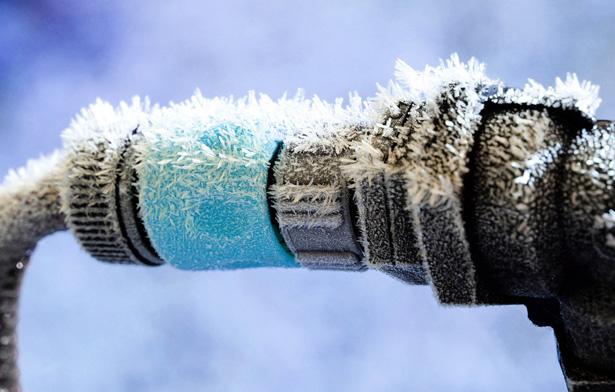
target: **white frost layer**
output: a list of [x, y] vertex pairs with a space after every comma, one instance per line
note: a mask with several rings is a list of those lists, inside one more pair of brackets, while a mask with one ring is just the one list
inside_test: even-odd
[[[136, 146], [139, 159], [138, 172], [144, 170], [145, 166], [155, 164], [174, 170], [179, 169], [177, 181], [195, 181], [208, 187], [201, 192], [226, 188], [226, 181], [237, 180], [236, 173], [243, 167], [268, 167], [271, 155], [264, 152], [270, 148], [264, 145], [277, 141], [283, 141], [287, 147], [294, 150], [314, 153], [333, 152], [347, 147], [353, 142], [344, 137], [344, 129], [353, 129], [358, 125], [370, 121], [365, 113], [363, 100], [355, 94], [350, 96], [349, 104], [344, 106], [342, 98], [331, 104], [317, 98], [305, 99], [301, 91], [293, 98], [284, 97], [276, 101], [263, 94], [258, 99], [253, 92], [241, 99], [217, 97], [212, 99], [204, 98], [198, 90], [195, 95], [185, 102], [158, 109], [151, 114], [149, 127], [143, 132], [144, 138]], [[218, 138], [210, 147], [199, 141], [203, 134], [191, 130], [211, 129], [216, 129]], [[241, 139], [242, 149], [236, 152], [235, 145]], [[235, 134], [240, 129], [251, 134]], [[254, 178], [253, 183], [261, 183], [262, 179]]]
[[556, 78], [554, 87], [550, 86], [546, 88], [542, 85], [530, 79], [523, 89], [510, 89], [503, 94], [503, 102], [510, 103], [544, 105], [550, 107], [577, 110], [583, 113], [586, 117], [591, 118], [595, 117], [595, 112], [599, 106], [601, 101], [599, 97], [599, 86], [595, 85], [588, 81], [580, 81], [575, 73], [568, 73], [565, 80]]
[[[151, 129], [151, 123], [159, 121], [189, 128], [190, 121], [230, 121], [255, 122], [269, 131], [264, 137], [278, 140], [283, 139], [287, 147], [298, 152], [337, 154], [350, 148], [356, 152], [352, 160], [346, 162], [345, 171], [355, 181], [372, 178], [374, 174], [383, 170], [391, 173], [404, 171], [413, 203], [437, 204], [443, 197], [457, 194], [461, 188], [461, 177], [467, 170], [467, 157], [473, 142], [473, 135], [481, 120], [482, 99], [477, 92], [480, 86], [497, 86], [492, 99], [497, 102], [525, 104], [536, 104], [577, 110], [592, 118], [599, 104], [598, 87], [588, 82], [580, 82], [574, 73], [564, 80], [556, 79], [555, 86], [546, 88], [532, 80], [522, 89], [505, 89], [503, 84], [486, 76], [485, 65], [472, 58], [465, 64], [454, 53], [449, 60], [443, 61], [436, 67], [427, 67], [422, 71], [416, 71], [400, 60], [396, 64], [395, 81], [390, 81], [387, 87], [378, 86], [379, 91], [375, 97], [364, 101], [355, 94], [351, 95], [347, 107], [340, 98], [330, 105], [316, 97], [310, 100], [304, 98], [301, 92], [291, 99], [284, 97], [276, 102], [262, 94], [258, 99], [253, 92], [243, 99], [223, 98], [206, 99], [198, 92], [186, 102], [163, 108], [151, 107], [147, 100], [133, 99], [131, 105], [123, 103], [116, 109], [101, 100], [84, 111], [64, 134], [66, 149], [93, 149], [103, 143], [113, 150], [126, 141], [127, 131], [138, 127], [140, 131], [157, 133], [157, 137], [165, 137], [163, 128]], [[408, 125], [402, 127], [391, 126], [391, 116], [400, 116], [399, 102], [411, 103]], [[376, 146], [378, 137], [389, 141], [396, 147], [388, 150]], [[250, 164], [251, 151], [245, 151], [244, 164]], [[185, 154], [160, 164], [169, 164], [175, 159], [186, 159]], [[144, 156], [146, 148], [153, 144], [144, 143], [140, 153]], [[189, 131], [183, 135], [189, 143]], [[444, 100], [451, 106], [442, 108]], [[203, 154], [209, 154], [204, 147]]]
[[38, 186], [39, 181], [54, 172], [58, 172], [60, 166], [64, 157], [64, 153], [58, 150], [47, 156], [42, 156], [37, 159], [32, 159], [27, 162], [26, 166], [15, 170], [12, 169], [8, 172], [0, 186], [0, 193], [10, 193], [21, 187], [31, 187]]

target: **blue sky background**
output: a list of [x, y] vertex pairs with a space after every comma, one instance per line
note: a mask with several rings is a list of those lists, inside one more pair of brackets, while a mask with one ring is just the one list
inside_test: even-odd
[[[565, 391], [551, 329], [531, 326], [524, 307], [440, 308], [428, 287], [411, 287], [375, 271], [361, 274], [268, 269], [226, 272], [183, 272], [168, 267], [148, 268], [107, 265], [91, 259], [66, 232], [43, 239], [34, 255], [24, 283], [19, 331], [22, 383], [26, 391], [510, 391]], [[355, 90], [367, 98], [391, 78], [397, 57], [418, 69], [458, 52], [464, 61], [474, 56], [487, 64], [487, 74], [517, 87], [530, 77], [546, 85], [571, 71], [602, 86], [603, 103], [598, 117], [615, 119], [615, 83], [612, 73], [615, 56], [615, 10], [608, 1], [443, 1], [332, 0], [293, 2], [162, 0], [1, 0], [0, 5], [0, 174], [61, 146], [60, 134], [79, 110], [99, 97], [116, 104], [139, 93], [163, 104], [188, 98], [198, 86], [205, 96], [244, 96], [251, 89], [277, 97], [300, 87], [329, 101]]]

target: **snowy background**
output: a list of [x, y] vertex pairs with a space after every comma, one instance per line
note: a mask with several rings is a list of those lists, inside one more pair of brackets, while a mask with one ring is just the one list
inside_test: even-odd
[[[21, 306], [20, 361], [24, 391], [565, 391], [551, 329], [532, 326], [523, 307], [439, 308], [428, 287], [410, 287], [380, 273], [335, 273], [269, 269], [228, 272], [181, 272], [168, 267], [150, 268], [107, 265], [89, 258], [66, 232], [42, 240], [26, 275]], [[398, 57], [417, 69], [458, 52], [463, 61], [473, 56], [488, 64], [487, 75], [518, 87], [529, 77], [547, 85], [571, 71], [602, 86], [603, 103], [598, 117], [615, 118], [615, 79], [612, 74], [615, 57], [615, 8], [607, 1], [474, 1], [326, 0], [283, 3], [243, 1], [0, 0], [0, 174], [61, 146], [60, 134], [80, 108], [100, 97], [113, 103], [143, 94], [160, 103], [187, 99], [198, 86], [205, 96], [228, 95], [242, 96], [252, 89], [277, 97], [300, 87], [329, 101], [355, 90], [367, 98], [391, 77]]]

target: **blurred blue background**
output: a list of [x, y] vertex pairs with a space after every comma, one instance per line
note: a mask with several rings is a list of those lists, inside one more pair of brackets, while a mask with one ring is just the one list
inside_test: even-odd
[[[107, 265], [89, 258], [66, 232], [43, 239], [35, 253], [24, 283], [19, 331], [22, 384], [26, 391], [551, 391], [565, 391], [551, 329], [531, 326], [524, 307], [439, 308], [429, 287], [411, 287], [375, 271], [361, 274], [268, 269], [227, 272], [180, 272], [169, 267], [147, 268]], [[329, 101], [355, 90], [367, 98], [391, 77], [397, 57], [418, 69], [458, 52], [463, 61], [473, 56], [487, 64], [487, 74], [518, 87], [530, 77], [546, 85], [570, 71], [601, 85], [602, 106], [598, 117], [615, 119], [615, 86], [612, 69], [615, 57], [615, 10], [609, 1], [468, 1], [330, 0], [280, 3], [232, 0], [224, 1], [0, 0], [0, 174], [61, 146], [60, 134], [79, 110], [99, 97], [116, 104], [139, 93], [163, 104], [188, 98], [198, 86], [205, 96], [242, 96], [252, 89], [277, 97], [301, 87]]]

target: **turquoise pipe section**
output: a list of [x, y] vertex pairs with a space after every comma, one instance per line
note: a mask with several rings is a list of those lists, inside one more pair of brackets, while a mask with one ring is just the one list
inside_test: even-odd
[[233, 269], [257, 267], [298, 267], [299, 265], [280, 243], [270, 220], [266, 192], [269, 162], [278, 144], [252, 122], [241, 123], [229, 122], [194, 121], [189, 126], [162, 119], [143, 132], [144, 138], [137, 147], [140, 162], [137, 166], [140, 212], [152, 244], [162, 258], [168, 263], [178, 268], [192, 270]]

